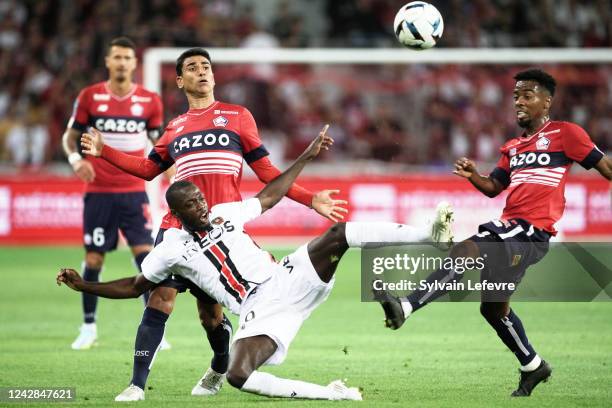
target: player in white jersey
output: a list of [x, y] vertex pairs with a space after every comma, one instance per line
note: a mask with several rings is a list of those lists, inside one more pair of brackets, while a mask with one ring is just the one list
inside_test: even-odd
[[[243, 391], [274, 397], [340, 400], [361, 400], [361, 392], [356, 388], [348, 388], [340, 379], [326, 386], [296, 380], [284, 379], [257, 370], [264, 364], [279, 364], [285, 359], [288, 348], [302, 324], [312, 311], [328, 297], [333, 286], [336, 266], [348, 247], [362, 247], [368, 242], [396, 244], [400, 242], [435, 242], [448, 244], [452, 238], [450, 228], [452, 214], [447, 206], [440, 207], [434, 224], [420, 228], [391, 223], [339, 222], [325, 233], [276, 263], [269, 253], [259, 248], [244, 231], [243, 226], [277, 203], [285, 194], [306, 163], [318, 155], [321, 148], [327, 149], [334, 141], [325, 134], [325, 129], [292, 166], [269, 184], [253, 198], [243, 201], [216, 205], [209, 212], [206, 202], [199, 189], [189, 181], [179, 181], [170, 186], [165, 196], [173, 214], [180, 219], [183, 229], [168, 229], [162, 243], [154, 248], [143, 264], [143, 273], [134, 278], [127, 278], [105, 283], [84, 282], [74, 269], [62, 269], [57, 276], [57, 284], [64, 283], [72, 289], [111, 298], [128, 298], [150, 289], [171, 275], [180, 276], [187, 279], [239, 316], [239, 328], [232, 345], [227, 380], [233, 386]], [[132, 385], [123, 394], [134, 396], [133, 400], [144, 399], [144, 391]], [[337, 218], [343, 218], [342, 214], [336, 213]]]

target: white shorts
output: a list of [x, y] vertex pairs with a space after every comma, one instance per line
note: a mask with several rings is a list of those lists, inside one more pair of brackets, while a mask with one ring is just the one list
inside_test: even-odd
[[261, 335], [265, 335], [274, 340], [277, 345], [277, 351], [263, 364], [274, 365], [282, 363], [286, 357], [289, 346], [295, 337], [302, 324], [309, 316], [313, 310], [327, 299], [333, 286], [335, 277], [328, 284], [321, 281], [312, 264], [307, 251], [307, 245], [304, 245], [281, 260], [278, 264], [274, 274], [269, 280], [258, 286], [255, 293], [249, 295], [241, 306], [238, 330], [234, 338], [234, 342], [240, 339]]

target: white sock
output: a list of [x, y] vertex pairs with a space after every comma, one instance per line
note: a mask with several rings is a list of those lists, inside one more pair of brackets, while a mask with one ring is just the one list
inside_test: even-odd
[[396, 243], [423, 242], [431, 241], [431, 226], [415, 227], [409, 225], [385, 222], [346, 222], [345, 233], [347, 242], [350, 247], [363, 247], [369, 243], [374, 243], [368, 247], [375, 247], [384, 246]]
[[401, 303], [402, 311], [403, 309], [404, 318], [408, 318], [411, 314], [413, 310], [412, 304], [408, 301], [402, 301]]
[[331, 389], [321, 385], [295, 380], [285, 379], [277, 377], [268, 373], [254, 371], [248, 378], [240, 390], [271, 397], [301, 398], [310, 399], [336, 399], [338, 394]]
[[520, 370], [524, 372], [530, 372], [536, 370], [540, 365], [542, 361], [538, 354], [531, 360], [531, 362], [524, 366], [520, 366]]

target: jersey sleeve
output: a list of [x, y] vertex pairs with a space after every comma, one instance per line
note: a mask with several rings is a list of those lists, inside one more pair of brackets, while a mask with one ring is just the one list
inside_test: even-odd
[[163, 245], [153, 248], [153, 251], [148, 254], [142, 263], [142, 273], [146, 279], [154, 283], [158, 283], [166, 279], [171, 274], [170, 270], [171, 266], [167, 260], [160, 256], [160, 252], [162, 251]]
[[249, 164], [261, 158], [269, 155], [269, 153], [263, 145], [260, 139], [255, 121], [252, 115], [248, 109], [244, 108], [243, 112], [240, 115], [240, 135], [244, 160]]
[[89, 121], [88, 104], [88, 94], [87, 89], [83, 89], [79, 94], [76, 99], [73, 105], [73, 109], [72, 114], [69, 120], [67, 127], [74, 129], [80, 132], [86, 132]]
[[510, 183], [510, 172], [509, 159], [506, 150], [502, 148], [501, 151], [501, 155], [495, 168], [489, 175], [489, 177], [498, 181], [506, 189]]
[[159, 134], [161, 130], [163, 123], [163, 107], [160, 96], [155, 93], [152, 98], [152, 102], [153, 106], [151, 114], [147, 122], [147, 129], [149, 138], [155, 143], [159, 138]]
[[[281, 174], [280, 170], [272, 164], [268, 157], [262, 157], [249, 165], [257, 176], [259, 180], [266, 184], [268, 183]], [[308, 207], [312, 204], [313, 194], [312, 192], [296, 183], [293, 183], [286, 195], [287, 197]]]
[[563, 148], [566, 156], [572, 160], [577, 162], [586, 169], [590, 169], [602, 159], [603, 153], [598, 149], [584, 129], [577, 125], [572, 123], [566, 123], [566, 127], [562, 133]]
[[171, 128], [166, 128], [164, 134], [157, 141], [153, 148], [150, 152], [148, 156], [148, 160], [152, 161], [160, 168], [161, 172], [166, 170], [171, 167], [174, 163], [174, 159], [170, 155], [168, 151], [168, 145], [170, 141]]

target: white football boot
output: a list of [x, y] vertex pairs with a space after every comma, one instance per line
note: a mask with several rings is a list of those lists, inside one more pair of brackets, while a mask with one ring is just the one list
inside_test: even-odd
[[85, 323], [79, 328], [80, 332], [78, 336], [75, 341], [71, 345], [72, 350], [85, 350], [89, 349], [97, 344], [97, 328], [96, 323]]
[[125, 390], [115, 397], [115, 402], [125, 402], [140, 401], [145, 400], [145, 395], [144, 390], [137, 386], [132, 384], [130, 384]]
[[328, 399], [333, 400], [349, 400], [360, 401], [363, 399], [361, 393], [358, 388], [354, 387], [347, 387], [345, 383], [341, 380], [336, 380], [327, 385], [327, 388], [331, 389], [336, 395]]
[[225, 374], [218, 373], [211, 368], [208, 368], [204, 375], [193, 388], [190, 395], [201, 396], [209, 396], [216, 395], [221, 388], [225, 377]]
[[453, 237], [452, 226], [454, 219], [454, 212], [451, 206], [448, 202], [440, 202], [436, 209], [436, 214], [431, 226], [431, 238], [434, 246], [441, 250], [447, 250], [451, 248], [453, 244]]

